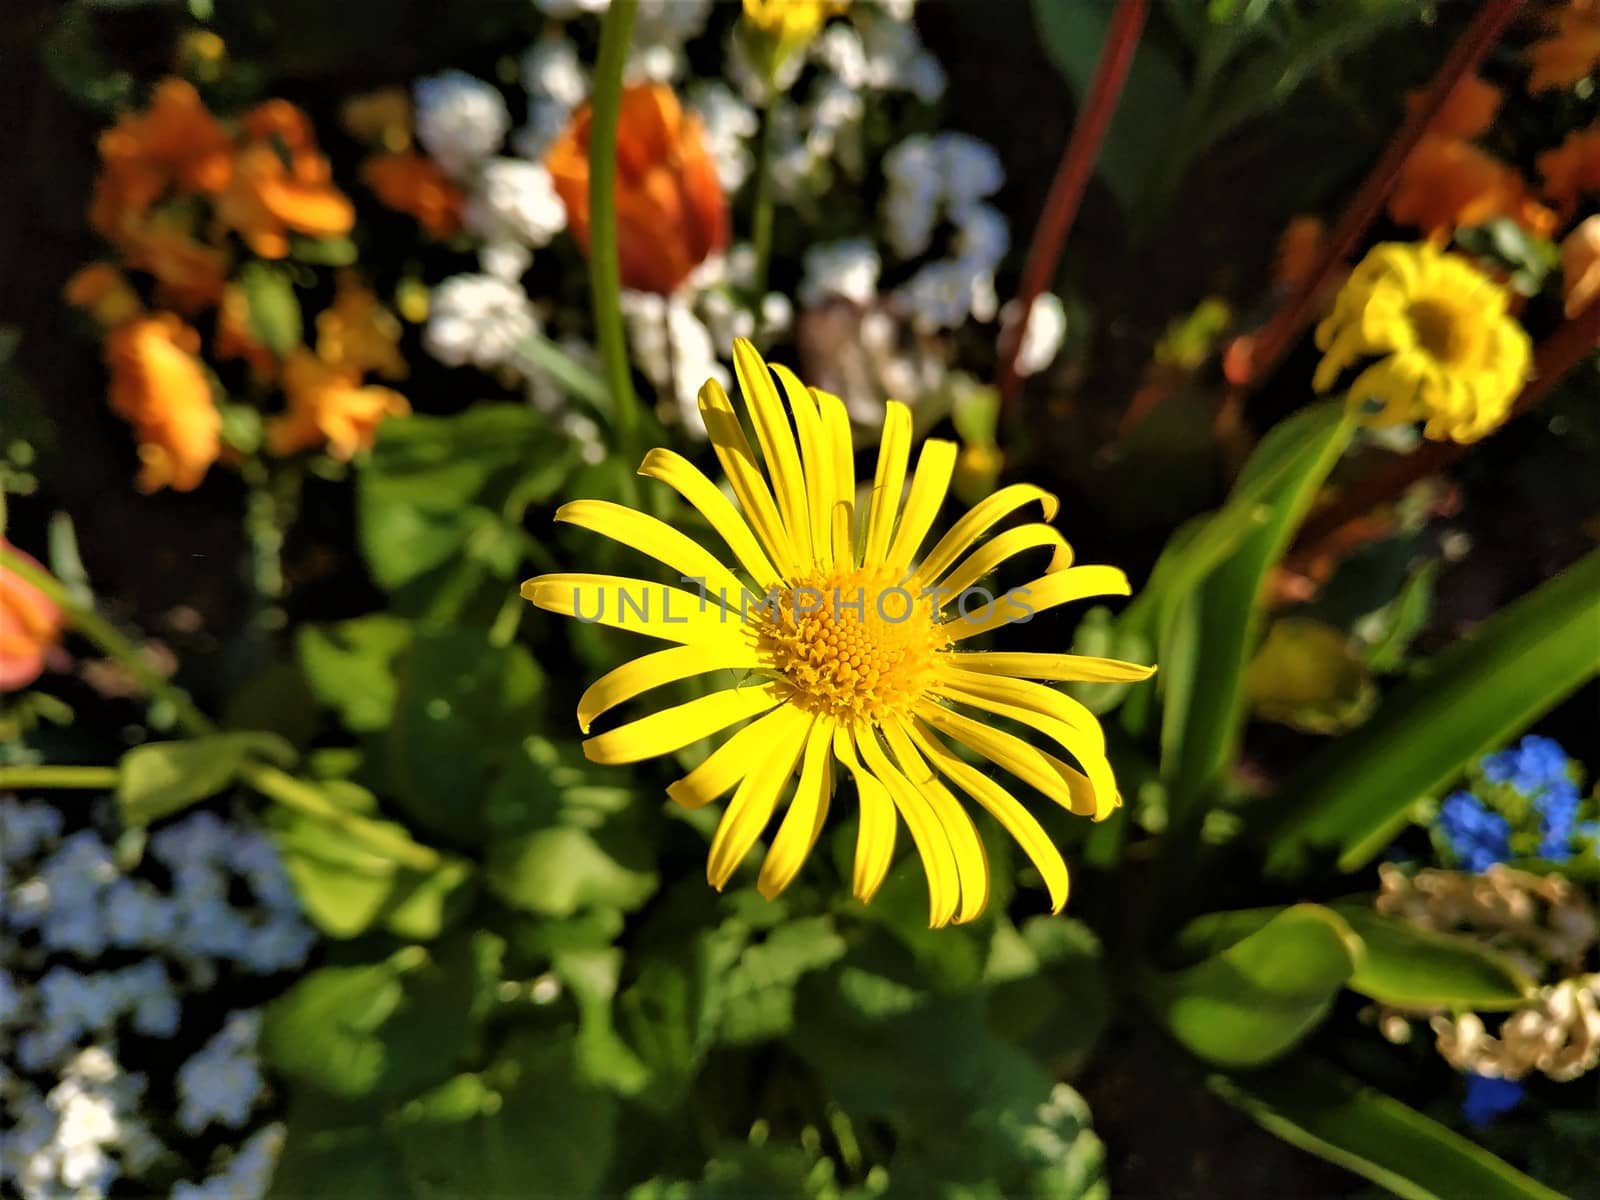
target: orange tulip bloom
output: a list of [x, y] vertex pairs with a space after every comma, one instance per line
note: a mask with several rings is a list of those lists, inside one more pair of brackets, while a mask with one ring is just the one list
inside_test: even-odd
[[366, 160], [361, 169], [362, 178], [385, 206], [414, 217], [430, 235], [437, 239], [447, 238], [460, 230], [465, 197], [463, 193], [445, 174], [433, 159], [412, 151], [376, 155]]
[[[1469, 139], [1480, 135], [1489, 128], [1498, 112], [1502, 101], [1502, 90], [1474, 75], [1468, 75], [1454, 86], [1427, 129], [1427, 134], [1447, 138]], [[1406, 99], [1407, 110], [1413, 110], [1420, 101], [1422, 92], [1411, 92]]]
[[[623, 91], [618, 133], [616, 211], [621, 278], [625, 287], [665, 295], [674, 292], [701, 261], [725, 247], [730, 236], [727, 207], [698, 117], [684, 112], [675, 94], [663, 84], [629, 86]], [[585, 103], [547, 154], [546, 163], [566, 210], [572, 232], [586, 254], [590, 244], [588, 145], [592, 113]]]
[[1389, 214], [1396, 223], [1416, 227], [1431, 236], [1483, 223], [1497, 217], [1507, 217], [1533, 233], [1546, 237], [1555, 229], [1556, 215], [1533, 199], [1518, 171], [1466, 141], [1429, 136], [1419, 142], [1401, 169], [1399, 182], [1388, 203]]
[[1532, 69], [1528, 83], [1529, 93], [1572, 86], [1592, 73], [1600, 64], [1600, 3], [1595, 0], [1571, 0], [1555, 16], [1555, 33], [1529, 47], [1529, 61]]
[[359, 374], [371, 370], [389, 379], [403, 379], [408, 373], [408, 367], [398, 348], [401, 332], [399, 319], [383, 306], [355, 272], [345, 271], [339, 274], [334, 304], [317, 316], [317, 355], [330, 366]]
[[91, 226], [110, 241], [119, 244], [153, 204], [171, 192], [214, 194], [226, 185], [231, 172], [231, 145], [226, 129], [203, 105], [194, 87], [183, 79], [167, 78], [155, 86], [150, 105], [142, 112], [124, 114], [114, 127], [102, 133], [98, 144], [103, 168], [97, 180], [90, 211]]
[[1537, 169], [1544, 181], [1544, 193], [1562, 212], [1569, 213], [1575, 209], [1581, 196], [1587, 193], [1600, 194], [1600, 122], [1586, 129], [1572, 133], [1556, 148], [1539, 154], [1536, 160]]
[[348, 461], [357, 451], [370, 448], [383, 419], [410, 413], [408, 401], [395, 390], [379, 386], [361, 386], [359, 372], [331, 366], [306, 349], [296, 349], [285, 363], [283, 383], [289, 409], [268, 423], [267, 448], [276, 455], [286, 455], [325, 443], [331, 456]]
[[1565, 238], [1561, 246], [1565, 314], [1570, 320], [1600, 298], [1600, 213], [1580, 222]]
[[106, 342], [106, 359], [111, 372], [110, 407], [134, 426], [143, 467], [138, 481], [139, 490], [150, 492], [166, 486], [185, 492], [196, 487], [220, 452], [220, 418], [206, 374], [196, 356], [199, 348], [199, 335], [171, 313], [160, 313], [138, 318], [111, 332]]
[[239, 233], [256, 256], [278, 259], [288, 255], [290, 231], [318, 238], [342, 236], [352, 229], [356, 215], [350, 202], [332, 182], [329, 164], [317, 149], [311, 124], [302, 110], [284, 100], [269, 100], [246, 113], [241, 123], [250, 140], [236, 153], [230, 183], [215, 200], [218, 224]]
[[[64, 621], [59, 606], [34, 585], [9, 570], [0, 567], [0, 692], [18, 691], [35, 681], [59, 646]], [[44, 566], [0, 537], [0, 548], [42, 571]]]

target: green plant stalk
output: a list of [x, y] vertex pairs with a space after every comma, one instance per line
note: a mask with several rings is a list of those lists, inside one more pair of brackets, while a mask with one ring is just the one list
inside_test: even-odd
[[618, 134], [624, 68], [639, 0], [614, 0], [604, 17], [593, 87], [593, 105], [589, 147], [590, 258], [589, 268], [596, 332], [611, 404], [611, 420], [618, 450], [631, 461], [638, 428], [638, 403], [632, 383], [620, 303], [621, 286], [615, 198]]
[[762, 299], [766, 293], [771, 257], [774, 217], [772, 170], [776, 124], [772, 107], [773, 89], [769, 86], [761, 117], [762, 125], [755, 166], [756, 189], [752, 217], [752, 241], [754, 256], [751, 299], [758, 311]]
[[[193, 704], [187, 693], [151, 669], [144, 661], [136, 645], [88, 607], [78, 603], [53, 576], [24, 562], [13, 552], [0, 548], [0, 565], [35, 586], [61, 607], [71, 625], [130, 672], [151, 699], [163, 701], [174, 710], [179, 726], [191, 736], [202, 737], [218, 732], [217, 726]], [[239, 773], [245, 782], [269, 799], [334, 824], [375, 849], [381, 849], [402, 864], [426, 871], [438, 865], [441, 856], [431, 849], [339, 808], [315, 787], [273, 766], [251, 762]], [[52, 786], [47, 784], [16, 782], [19, 769], [8, 769], [3, 777], [9, 786]], [[111, 774], [110, 784], [60, 783], [53, 786], [114, 786], [118, 772], [113, 768], [94, 768]], [[27, 770], [68, 772], [88, 768], [38, 767]]]
[[0, 565], [36, 587], [61, 608], [71, 625], [131, 673], [149, 697], [163, 701], [173, 709], [179, 725], [191, 735], [200, 736], [216, 732], [218, 727], [193, 704], [188, 694], [152, 669], [134, 644], [91, 608], [78, 602], [62, 584], [47, 572], [32, 566], [13, 552], [0, 548]]
[[611, 403], [606, 381], [574, 358], [557, 344], [541, 334], [535, 333], [523, 340], [517, 347], [517, 354], [531, 366], [550, 376], [558, 385], [574, 396], [587, 402], [603, 415], [611, 413]]
[[117, 768], [106, 766], [45, 765], [0, 766], [0, 790], [46, 789], [112, 790], [117, 784], [120, 774]]

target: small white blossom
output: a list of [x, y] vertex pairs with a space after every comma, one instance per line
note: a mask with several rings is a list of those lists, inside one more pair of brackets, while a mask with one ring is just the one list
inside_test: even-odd
[[[1018, 375], [1029, 376], [1045, 369], [1054, 361], [1063, 343], [1067, 325], [1064, 307], [1058, 296], [1044, 292], [1035, 299], [1030, 309], [1026, 328], [1016, 355], [1015, 368]], [[1016, 302], [1009, 302], [1002, 314], [1004, 320], [1015, 320]]]
[[538, 324], [528, 297], [520, 286], [488, 274], [451, 276], [436, 287], [431, 294], [429, 317], [423, 336], [424, 346], [433, 357], [452, 367], [470, 363], [487, 370], [510, 363], [521, 343], [538, 330]]
[[521, 66], [521, 77], [524, 88], [533, 97], [549, 99], [569, 110], [583, 103], [589, 92], [589, 80], [583, 69], [574, 44], [564, 37], [543, 38], [524, 53]]
[[726, 367], [718, 361], [711, 333], [691, 308], [684, 296], [664, 297], [649, 293], [629, 291], [622, 293], [622, 308], [634, 360], [666, 399], [673, 401], [686, 428], [693, 436], [705, 437], [696, 399], [699, 389], [710, 378], [727, 387], [732, 381]]
[[843, 298], [864, 307], [876, 296], [881, 263], [873, 244], [865, 238], [853, 238], [809, 247], [804, 256], [804, 271], [799, 293], [801, 304], [813, 307], [831, 297]]
[[535, 7], [548, 16], [560, 20], [570, 19], [584, 13], [602, 13], [609, 7], [610, 0], [533, 0]]
[[454, 68], [416, 82], [414, 88], [416, 133], [421, 144], [447, 174], [460, 178], [501, 148], [511, 121], [504, 101], [496, 87]]
[[719, 182], [726, 193], [731, 195], [742, 185], [752, 168], [752, 156], [747, 144], [759, 131], [759, 119], [754, 109], [742, 101], [722, 82], [714, 81], [697, 88], [692, 94], [691, 104], [702, 120], [707, 148], [716, 166]]
[[485, 240], [479, 255], [485, 273], [509, 280], [520, 278], [532, 261], [531, 249], [543, 247], [566, 226], [566, 209], [554, 189], [552, 178], [543, 164], [510, 158], [495, 158], [483, 166], [463, 214], [464, 227]]

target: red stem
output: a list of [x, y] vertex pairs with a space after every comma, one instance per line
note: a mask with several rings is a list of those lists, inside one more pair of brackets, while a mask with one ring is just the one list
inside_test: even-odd
[[1118, 0], [1101, 49], [1094, 76], [1053, 180], [1032, 239], [1022, 275], [1017, 316], [1001, 332], [1000, 404], [1002, 415], [1017, 393], [1020, 378], [1016, 373], [1016, 360], [1032, 305], [1053, 278], [1076, 216], [1101, 144], [1113, 114], [1147, 16], [1147, 0]]
[[1458, 82], [1475, 69], [1522, 5], [1525, 0], [1485, 0], [1436, 72], [1420, 102], [1413, 107], [1326, 240], [1315, 268], [1304, 278], [1261, 331], [1242, 344], [1242, 361], [1232, 381], [1246, 388], [1273, 372], [1317, 313], [1316, 301], [1329, 277], [1363, 239], [1395, 185], [1402, 166]]
[[[1314, 559], [1326, 541], [1335, 536], [1348, 522], [1401, 495], [1409, 486], [1460, 459], [1473, 445], [1448, 442], [1429, 442], [1403, 457], [1394, 459], [1365, 477], [1314, 514], [1302, 526], [1296, 550], [1297, 559]], [[1582, 362], [1600, 341], [1600, 297], [1576, 316], [1557, 327], [1534, 351], [1534, 376], [1525, 386], [1513, 406], [1508, 420], [1532, 408], [1570, 371]]]

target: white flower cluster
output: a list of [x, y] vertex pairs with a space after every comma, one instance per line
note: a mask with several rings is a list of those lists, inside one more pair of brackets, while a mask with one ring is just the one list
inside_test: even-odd
[[450, 366], [475, 365], [481, 369], [492, 370], [514, 364], [521, 344], [540, 329], [532, 304], [520, 283], [489, 274], [465, 274], [448, 278], [435, 287], [430, 297], [428, 321], [423, 334], [423, 346], [433, 357]]
[[1536, 1072], [1558, 1082], [1571, 1081], [1600, 1065], [1600, 973], [1570, 979], [1542, 990], [1539, 999], [1506, 1017], [1496, 1036], [1489, 1033], [1482, 1018], [1470, 1012], [1454, 1016], [1439, 1013], [1430, 1020], [1440, 1055], [1455, 1068], [1491, 1077], [1520, 1080]]
[[420, 80], [414, 85], [415, 124], [418, 141], [446, 173], [457, 179], [465, 179], [478, 165], [498, 150], [508, 131], [511, 119], [503, 98], [495, 87], [462, 71], [453, 69]]
[[941, 218], [955, 228], [949, 257], [926, 263], [898, 290], [898, 297], [918, 326], [929, 331], [960, 326], [969, 316], [985, 322], [996, 316], [995, 270], [1009, 248], [1009, 229], [1002, 214], [984, 201], [998, 190], [1005, 175], [993, 148], [969, 135], [951, 132], [934, 135], [912, 135], [885, 155], [884, 168], [888, 183], [884, 214], [886, 240], [901, 258], [911, 258], [928, 251]]
[[[222, 972], [268, 975], [302, 966], [314, 943], [275, 848], [265, 836], [204, 811], [169, 823], [148, 838], [146, 866], [132, 867], [91, 827], [64, 834], [61, 810], [51, 805], [0, 797], [0, 1065], [0, 1127], [10, 1131], [0, 1142], [0, 1193], [13, 1189], [26, 1198], [63, 1195], [101, 1196], [121, 1174], [135, 1178], [167, 1150], [139, 1112], [146, 1080], [118, 1064], [118, 1034], [165, 1042], [178, 1034], [186, 995], [204, 991], [212, 1003]], [[257, 1017], [235, 1012], [221, 1033], [175, 1071], [179, 1132], [194, 1134], [213, 1122], [243, 1128], [264, 1089], [253, 1051]], [[215, 1193], [250, 1198], [264, 1194], [271, 1157], [257, 1166], [229, 1164]], [[125, 965], [95, 969], [95, 960], [114, 953]], [[53, 1077], [57, 1081], [45, 1091], [29, 1077]]]
[[[1048, 367], [1055, 359], [1064, 341], [1067, 328], [1065, 309], [1059, 297], [1050, 293], [1043, 293], [1036, 297], [1028, 313], [1028, 318], [1015, 359], [1015, 368], [1017, 375], [1024, 377], [1038, 373]], [[1001, 310], [1002, 324], [1011, 324], [1017, 319], [1018, 301], [1009, 301]]]
[[814, 245], [805, 252], [799, 298], [803, 307], [811, 308], [834, 298], [844, 299], [860, 307], [867, 307], [877, 295], [881, 262], [874, 244], [866, 238], [849, 238], [837, 242]]

